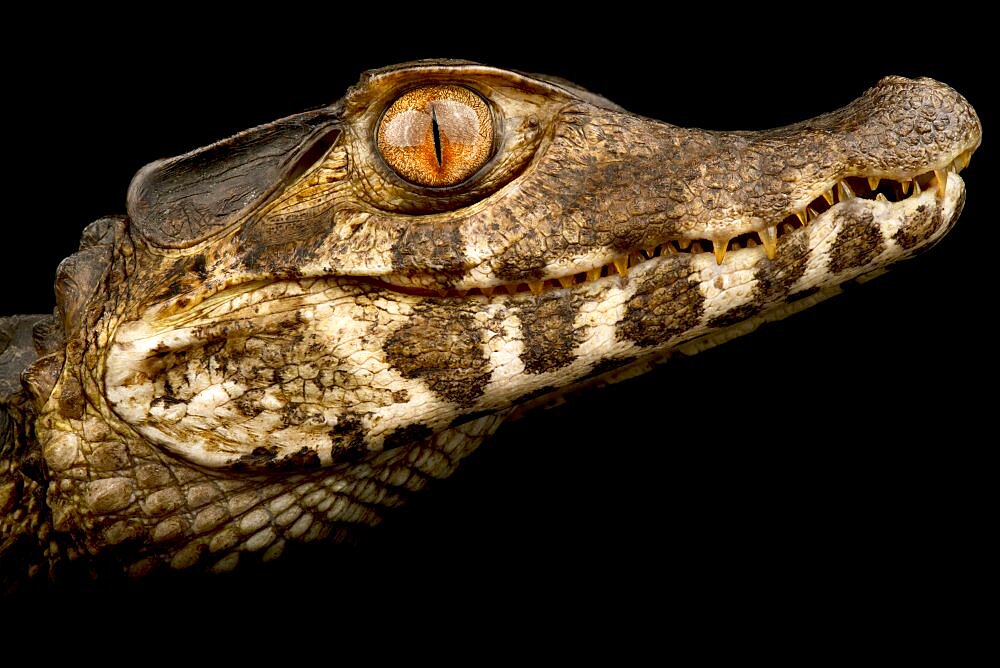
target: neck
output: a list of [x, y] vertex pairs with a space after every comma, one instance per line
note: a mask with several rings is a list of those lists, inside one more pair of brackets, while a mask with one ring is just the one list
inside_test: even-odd
[[44, 581], [49, 573], [51, 521], [46, 502], [47, 482], [46, 468], [34, 434], [34, 406], [20, 385], [21, 372], [35, 360], [36, 354], [31, 342], [32, 326], [45, 316], [15, 316], [0, 319], [0, 593], [23, 588], [26, 583]]

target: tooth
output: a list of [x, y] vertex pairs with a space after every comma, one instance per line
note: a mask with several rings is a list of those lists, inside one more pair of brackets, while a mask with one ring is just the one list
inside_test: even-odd
[[[666, 242], [663, 247], [667, 254], [677, 254], [679, 251], [672, 242]], [[661, 251], [661, 255], [663, 254]]]
[[544, 288], [544, 281], [529, 281], [528, 284], [530, 291], [536, 295], [541, 294]]
[[691, 245], [691, 240], [687, 239], [679, 239], [677, 242], [680, 249], [684, 250], [688, 249]]
[[908, 180], [905, 179], [901, 181], [901, 183], [902, 191], [904, 195], [909, 193], [911, 184], [912, 183]]
[[748, 238], [746, 242], [746, 247], [749, 248], [753, 248], [757, 246], [757, 242], [754, 241], [753, 238]]
[[575, 277], [571, 275], [569, 276], [565, 276], [558, 279], [560, 284], [564, 288], [572, 288], [575, 284]]
[[884, 202], [888, 202], [888, 200], [884, 194], [880, 193], [878, 193], [877, 195], [876, 193], [875, 201]]
[[808, 221], [807, 215], [805, 210], [800, 211], [796, 211], [795, 215], [796, 215], [803, 227]]
[[812, 220], [818, 217], [820, 215], [811, 207], [807, 207], [806, 211], [807, 213], [807, 218], [808, 220]]
[[769, 259], [773, 259], [776, 255], [777, 235], [777, 227], [767, 227], [757, 233], [763, 245], [764, 245], [766, 254]]
[[598, 280], [601, 276], [601, 267], [596, 267], [598, 268], [592, 269], [587, 271], [587, 275], [586, 280], [589, 282]]
[[970, 150], [965, 151], [956, 158], [955, 162], [959, 167], [959, 169], [964, 169], [970, 163], [972, 151]]
[[936, 196], [939, 201], [943, 200], [947, 186], [948, 171], [945, 168], [940, 170], [935, 170], [935, 176], [937, 180], [937, 189]]
[[741, 244], [737, 241], [732, 241], [730, 244], [730, 250], [733, 251], [737, 251], [741, 249]]
[[920, 186], [916, 179], [914, 179], [913, 182], [913, 189], [914, 195], [920, 195], [922, 191]]
[[716, 239], [712, 242], [715, 256], [718, 265], [722, 265], [728, 248], [729, 239], [721, 240]]
[[627, 275], [629, 266], [628, 261], [628, 257], [627, 256], [623, 257], [614, 259], [614, 265], [617, 270], [623, 277]]
[[494, 286], [490, 286], [488, 287], [482, 287], [480, 288], [483, 294], [488, 297], [492, 296], [493, 293], [495, 288]]
[[878, 186], [880, 182], [880, 177], [868, 177], [867, 179], [870, 189], [874, 191]]
[[518, 284], [506, 284], [504, 287], [506, 288], [509, 294], [514, 295], [518, 292]]
[[785, 234], [789, 234], [793, 232], [794, 228], [791, 223], [785, 223], [782, 228]]
[[650, 247], [644, 250], [645, 253], [647, 258], [650, 259], [654, 258], [656, 253], [656, 247], [654, 246], [655, 247]]
[[823, 198], [827, 201], [828, 205], [832, 206], [834, 203], [834, 197], [832, 188], [822, 194]]
[[703, 251], [700, 241], [695, 241], [691, 243], [691, 254], [697, 254], [702, 253]]
[[846, 181], [840, 181], [838, 184], [838, 192], [840, 201], [845, 201], [845, 200], [853, 198], [855, 195], [853, 191]]

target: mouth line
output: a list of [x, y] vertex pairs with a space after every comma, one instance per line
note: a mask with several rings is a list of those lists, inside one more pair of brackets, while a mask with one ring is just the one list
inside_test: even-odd
[[656, 258], [675, 255], [713, 253], [718, 264], [722, 265], [728, 252], [761, 246], [769, 260], [776, 257], [778, 240], [808, 226], [812, 221], [843, 202], [856, 198], [895, 204], [935, 188], [939, 203], [943, 198], [949, 172], [960, 173], [969, 163], [973, 149], [963, 152], [944, 168], [927, 170], [912, 177], [890, 178], [863, 175], [846, 177], [812, 200], [807, 206], [760, 230], [749, 231], [727, 239], [671, 239], [655, 246], [635, 250], [589, 270], [543, 280], [514, 282], [463, 289], [434, 289], [403, 286], [380, 279], [369, 279], [365, 281], [384, 289], [416, 296], [443, 298], [490, 298], [496, 295], [539, 294], [558, 289], [567, 289], [615, 276], [627, 277], [629, 269]]

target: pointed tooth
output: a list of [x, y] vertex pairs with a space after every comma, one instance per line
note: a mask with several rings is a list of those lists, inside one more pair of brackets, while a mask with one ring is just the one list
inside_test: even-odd
[[855, 194], [853, 190], [845, 180], [838, 183], [838, 193], [840, 201], [842, 202], [846, 200], [854, 198]]
[[[663, 245], [663, 251], [668, 254], [677, 254], [680, 252], [672, 242], [668, 242]], [[661, 256], [663, 253], [661, 251]]]
[[911, 180], [905, 179], [900, 182], [903, 194], [905, 195], [909, 193], [911, 185]]
[[728, 249], [729, 239], [721, 240], [717, 239], [712, 242], [715, 256], [718, 266], [722, 264]]
[[518, 292], [518, 284], [509, 283], [504, 286], [509, 294], [514, 295]]
[[937, 189], [936, 196], [939, 201], [943, 200], [947, 186], [948, 173], [947, 169], [941, 169], [939, 170], [935, 170], [935, 176], [937, 180]]
[[658, 248], [654, 246], [648, 248], [644, 251], [646, 255], [647, 258], [650, 259], [654, 258], [656, 254], [656, 248]]
[[680, 249], [684, 250], [688, 249], [691, 245], [691, 240], [687, 239], [679, 239], [677, 242]]
[[830, 206], [833, 206], [834, 202], [834, 197], [832, 188], [822, 193], [823, 197]]
[[528, 284], [529, 288], [532, 293], [537, 295], [542, 293], [544, 288], [544, 281], [529, 281]]
[[598, 268], [592, 269], [587, 271], [587, 275], [586, 280], [589, 282], [598, 280], [601, 276], [601, 267], [596, 267]]
[[486, 287], [481, 287], [480, 289], [482, 292], [484, 296], [491, 297], [495, 289], [495, 286], [490, 286]]
[[884, 194], [882, 193], [877, 193], [875, 199], [875, 201], [882, 202], [888, 202], [888, 200]]
[[913, 194], [916, 195], [920, 195], [922, 191], [922, 190], [919, 184], [915, 178], [912, 183], [913, 183]]
[[807, 207], [806, 211], [808, 220], [812, 220], [818, 217], [820, 214], [811, 207]]
[[880, 182], [880, 177], [867, 177], [867, 181], [869, 186], [872, 191], [876, 190]]
[[959, 170], [963, 169], [968, 166], [970, 162], [972, 153], [970, 150], [965, 151], [956, 158], [955, 163], [959, 168]]
[[769, 259], [773, 259], [776, 255], [777, 237], [777, 226], [773, 227], [767, 227], [757, 233], [765, 249], [766, 254]]
[[802, 225], [804, 226], [808, 221], [807, 215], [805, 209], [800, 211], [796, 211], [795, 214]]
[[629, 266], [628, 261], [628, 256], [623, 256], [625, 257], [615, 258], [613, 262], [616, 269], [623, 277], [627, 275]]
[[567, 276], [561, 277], [558, 280], [560, 284], [563, 288], [570, 288], [574, 286], [576, 281], [574, 275]]

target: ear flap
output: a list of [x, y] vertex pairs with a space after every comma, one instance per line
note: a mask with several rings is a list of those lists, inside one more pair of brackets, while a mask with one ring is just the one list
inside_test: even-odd
[[213, 144], [176, 157], [157, 161], [143, 167], [133, 179], [128, 192], [128, 213], [132, 222], [146, 240], [159, 247], [178, 249], [193, 245], [222, 230], [264, 202], [290, 179], [310, 167], [302, 162], [307, 159], [318, 160], [317, 149], [328, 149], [339, 133], [339, 104], [299, 114], [248, 130]]

